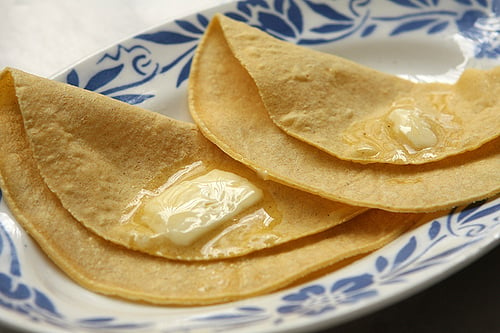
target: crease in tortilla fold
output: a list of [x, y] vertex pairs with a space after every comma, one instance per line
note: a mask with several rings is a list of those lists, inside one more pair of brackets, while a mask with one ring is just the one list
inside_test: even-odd
[[[252, 28], [218, 14], [211, 22], [196, 52], [191, 71], [189, 85], [189, 104], [191, 115], [205, 136], [229, 155], [255, 170], [266, 173], [269, 179], [333, 200], [349, 204], [398, 212], [429, 212], [442, 210], [490, 197], [500, 192], [500, 142], [498, 138], [484, 144], [477, 149], [438, 161], [419, 165], [397, 165], [382, 163], [364, 164], [341, 160], [287, 134], [275, 125], [269, 116], [255, 81], [235, 55], [229, 38], [245, 38], [259, 34]], [[280, 94], [280, 88], [275, 88], [275, 93]]]
[[[261, 30], [223, 16], [218, 16], [217, 20], [229, 48], [254, 81], [270, 119], [287, 134], [323, 150], [340, 159], [364, 163], [421, 164], [435, 161], [476, 149], [500, 135], [500, 65], [489, 70], [467, 69], [455, 84], [433, 83], [417, 83], [375, 70], [334, 55], [314, 50], [275, 38]], [[431, 125], [437, 142], [424, 149], [407, 151], [411, 147], [400, 134], [393, 134], [386, 126], [393, 126], [387, 118], [392, 109], [418, 110], [417, 116]]]

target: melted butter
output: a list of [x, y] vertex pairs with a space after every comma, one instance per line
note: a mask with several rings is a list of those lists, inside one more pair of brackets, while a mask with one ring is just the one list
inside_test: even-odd
[[238, 219], [232, 224], [225, 228], [219, 233], [205, 244], [201, 249], [201, 253], [206, 256], [217, 256], [221, 254], [236, 253], [240, 251], [242, 245], [259, 248], [265, 247], [269, 243], [273, 244], [279, 239], [278, 235], [266, 232], [258, 232], [258, 229], [264, 230], [268, 230], [275, 221], [275, 220], [265, 209], [261, 208], [245, 215]]
[[120, 224], [125, 224], [130, 221], [132, 217], [136, 214], [141, 205], [142, 201], [147, 197], [153, 197], [157, 196], [161, 193], [167, 188], [179, 181], [190, 175], [199, 173], [205, 170], [205, 167], [201, 161], [199, 161], [183, 167], [177, 172], [172, 175], [167, 181], [162, 184], [158, 184], [155, 182], [152, 183], [153, 190], [145, 189], [140, 190], [137, 196], [130, 202], [120, 220]]
[[[425, 97], [421, 97], [418, 101], [413, 98], [402, 98], [394, 102], [387, 110], [376, 117], [366, 119], [353, 123], [343, 134], [343, 139], [351, 148], [350, 152], [351, 156], [358, 158], [367, 162], [374, 161], [401, 163], [417, 160], [432, 160], [439, 156], [439, 151], [446, 147], [452, 146], [457, 142], [462, 142], [462, 128], [460, 120], [448, 109], [449, 92], [430, 92]], [[421, 111], [420, 106], [426, 111]]]
[[220, 225], [225, 221], [234, 217], [255, 204], [262, 199], [263, 195], [262, 191], [244, 178], [230, 172], [214, 169], [207, 173], [192, 179], [185, 180], [169, 187], [160, 194], [145, 202], [143, 208], [141, 220], [157, 234], [165, 235], [173, 244], [184, 246], [191, 244]]
[[432, 147], [436, 145], [438, 141], [436, 134], [434, 133], [430, 124], [422, 116], [420, 111], [416, 109], [396, 108], [388, 114], [388, 121], [392, 124], [391, 129], [395, 137], [403, 142], [407, 143], [416, 150], [420, 150]]
[[[124, 212], [121, 221], [121, 228], [130, 234], [130, 241], [135, 247], [160, 256], [182, 259], [199, 259], [220, 258], [236, 256], [279, 243], [283, 236], [275, 229], [282, 222], [282, 215], [275, 200], [274, 194], [266, 190], [265, 180], [260, 177], [264, 176], [245, 168], [235, 168], [233, 164], [225, 165], [204, 161], [200, 161], [187, 165], [181, 164], [167, 168], [150, 181], [131, 202]], [[193, 180], [208, 173], [214, 169], [230, 171], [237, 174], [262, 191], [262, 198], [249, 207], [221, 220], [193, 239], [192, 243], [188, 245], [179, 245], [173, 242], [162, 229], [156, 229], [145, 209], [146, 204], [159, 196], [165, 191], [187, 180]], [[160, 219], [158, 228], [164, 223]]]
[[348, 130], [343, 133], [343, 140], [353, 148], [354, 155], [363, 158], [369, 159], [373, 158], [375, 159], [388, 150], [394, 150], [394, 148], [388, 146], [387, 135], [384, 123], [381, 119], [376, 118], [365, 121], [355, 122]]

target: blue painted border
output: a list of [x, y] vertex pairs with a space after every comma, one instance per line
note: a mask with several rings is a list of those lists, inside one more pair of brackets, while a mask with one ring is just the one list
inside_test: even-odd
[[[492, 30], [488, 22], [499, 22], [500, 1], [472, 0], [441, 1], [437, 0], [384, 0], [389, 8], [398, 9], [385, 13], [375, 12], [370, 0], [353, 0], [342, 2], [311, 0], [247, 0], [227, 7], [226, 15], [257, 27], [279, 38], [303, 45], [318, 45], [340, 41], [355, 36], [367, 39], [382, 33], [389, 38], [418, 34], [435, 36], [451, 28], [474, 44], [474, 54], [477, 59], [498, 59], [500, 55], [499, 30]], [[279, 305], [273, 309], [250, 305], [190, 319], [163, 332], [193, 332], [199, 329], [215, 330], [249, 327], [268, 322], [278, 326], [299, 318], [319, 316], [337, 311], [344, 306], [375, 298], [384, 285], [402, 285], [412, 276], [433, 267], [445, 264], [459, 254], [483, 239], [492, 231], [498, 232], [500, 221], [500, 202], [478, 203], [460, 210], [452, 210], [448, 216], [428, 223], [426, 232], [410, 236], [402, 247], [389, 254], [381, 255], [375, 259], [371, 270], [342, 278], [328, 284], [310, 283], [283, 296]], [[100, 93], [133, 104], [139, 104], [155, 97], [155, 95], [134, 93], [134, 89], [155, 79], [158, 75], [173, 74], [176, 78], [174, 86], [181, 89], [187, 80], [192, 57], [198, 42], [210, 20], [205, 14], [197, 14], [185, 19], [177, 20], [172, 24], [141, 34], [105, 52], [92, 63], [86, 63], [69, 70], [63, 77], [67, 83]], [[65, 314], [47, 294], [25, 282], [20, 261], [13, 241], [0, 219], [0, 307], [24, 316], [34, 322], [42, 322], [65, 329], [139, 331], [157, 326], [155, 322], [125, 322], [113, 316], [73, 318]], [[166, 55], [173, 45], [180, 51], [159, 61], [154, 58], [156, 47], [165, 47]], [[460, 244], [441, 252], [436, 250], [441, 245], [459, 238]], [[307, 25], [304, 19], [305, 15], [313, 15], [314, 26]]]

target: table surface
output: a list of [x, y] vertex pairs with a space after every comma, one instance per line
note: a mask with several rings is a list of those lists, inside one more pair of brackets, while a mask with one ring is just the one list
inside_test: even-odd
[[[52, 0], [39, 1], [31, 0], [0, 0], [0, 69], [7, 66], [13, 67], [42, 76], [47, 77], [91, 54], [120, 40], [169, 20], [231, 0], [151, 0], [147, 1], [133, 0], [88, 0], [84, 1]], [[399, 332], [464, 332], [493, 333], [500, 332], [500, 249], [498, 247], [471, 265], [441, 282], [416, 295], [382, 310], [349, 323], [322, 332], [354, 333], [363, 332]], [[0, 326], [0, 332], [7, 333], [20, 332], [4, 327]]]

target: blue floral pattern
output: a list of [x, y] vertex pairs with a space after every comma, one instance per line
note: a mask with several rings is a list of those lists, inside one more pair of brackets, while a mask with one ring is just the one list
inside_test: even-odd
[[[0, 208], [0, 309], [50, 327], [87, 331], [174, 332], [219, 331], [230, 329], [234, 330], [274, 326], [283, 328], [301, 318], [326, 318], [378, 302], [392, 292], [402, 291], [421, 282], [419, 274], [436, 275], [436, 268], [453, 268], [470, 248], [490, 246], [499, 242], [491, 239], [491, 235], [500, 234], [500, 200], [480, 202], [461, 209], [456, 209], [402, 237], [398, 241], [354, 264], [348, 269], [274, 295], [269, 306], [253, 300], [207, 309], [201, 314], [183, 316], [169, 322], [162, 313], [157, 320], [139, 320], [114, 313], [112, 309], [97, 316], [77, 316], [70, 314], [57, 297], [22, 269], [29, 263], [20, 256], [26, 246], [17, 242], [12, 232], [7, 207]], [[397, 38], [415, 35], [434, 36], [451, 31], [472, 44], [474, 58], [497, 60], [500, 56], [500, 0], [383, 0], [375, 2], [368, 0], [351, 0], [339, 2], [320, 0], [245, 0], [224, 6], [223, 11], [226, 15], [259, 28], [279, 38], [310, 47], [337, 42], [353, 37], [360, 39], [379, 38]], [[161, 78], [175, 89], [185, 89], [193, 54], [213, 12], [209, 11], [178, 20], [134, 37], [109, 49], [66, 71], [59, 80], [132, 104], [146, 103], [158, 97], [148, 84]]]
[[[481, 202], [472, 204], [460, 210], [454, 209], [445, 217], [431, 221], [425, 225], [422, 232], [404, 237], [401, 246], [388, 254], [372, 257], [372, 269], [358, 274], [342, 277], [328, 283], [313, 283], [293, 290], [281, 298], [281, 303], [275, 308], [274, 312], [268, 312], [265, 308], [253, 307], [251, 312], [244, 315], [219, 314], [208, 318], [203, 318], [204, 324], [203, 328], [214, 328], [222, 324], [227, 328], [233, 328], [242, 325], [241, 318], [247, 323], [253, 323], [265, 320], [271, 321], [276, 325], [281, 325], [292, 318], [320, 316], [378, 296], [384, 287], [395, 288], [399, 285], [404, 285], [414, 275], [427, 270], [435, 266], [445, 265], [467, 248], [482, 240], [487, 236], [500, 231], [500, 200], [490, 202]], [[195, 324], [185, 324], [181, 331], [190, 332], [201, 327], [199, 321]], [[181, 332], [180, 327], [170, 332]], [[216, 323], [211, 322], [215, 317]], [[460, 238], [460, 242], [455, 241]]]
[[[417, 235], [409, 236], [407, 240], [397, 251], [393, 252], [391, 257], [381, 255], [375, 258], [373, 271], [341, 279], [333, 283], [329, 289], [320, 285], [308, 286], [282, 298], [287, 304], [278, 308], [278, 312], [283, 313], [293, 312], [307, 316], [320, 314], [325, 311], [331, 311], [340, 305], [357, 302], [363, 298], [377, 296], [377, 287], [384, 285], [391, 285], [406, 282], [406, 277], [434, 266], [443, 264], [451, 257], [480, 240], [480, 239], [500, 226], [500, 203], [485, 204], [481, 202], [469, 206], [460, 211], [454, 208], [445, 219], [435, 220], [427, 224], [427, 230]], [[434, 250], [440, 245], [457, 236], [466, 240], [453, 246], [447, 246], [445, 250]], [[490, 223], [485, 224], [479, 220], [486, 216], [491, 217]], [[323, 300], [318, 302], [313, 300]]]
[[29, 286], [22, 282], [21, 269], [20, 261], [13, 241], [2, 224], [0, 224], [0, 255], [2, 266], [2, 271], [0, 271], [0, 306], [22, 313], [28, 316], [33, 320], [38, 320], [43, 317], [58, 317], [60, 316], [52, 302], [44, 293], [37, 289]]
[[54, 326], [68, 329], [72, 328], [101, 329], [134, 329], [147, 327], [150, 324], [138, 323], [118, 323], [115, 317], [105, 317], [81, 318], [74, 321], [61, 313], [47, 294], [37, 288], [31, 286], [23, 280], [20, 260], [13, 240], [5, 226], [6, 221], [0, 219], [0, 306], [8, 310], [16, 312], [25, 316], [33, 322], [44, 322]]
[[[370, 0], [351, 0], [343, 2], [329, 2], [313, 0], [247, 0], [237, 2], [232, 9], [225, 10], [224, 14], [232, 18], [259, 28], [276, 37], [298, 44], [311, 46], [340, 41], [354, 35], [366, 38], [378, 36], [393, 37], [415, 33], [436, 35], [447, 29], [454, 29], [473, 44], [475, 57], [497, 59], [500, 54], [500, 6], [497, 0], [492, 1], [480, 0], [453, 0], [454, 5], [450, 7], [450, 1], [428, 0], [384, 0], [386, 4], [375, 7]], [[130, 104], [139, 104], [154, 97], [153, 93], [126, 92], [152, 80], [158, 75], [163, 75], [168, 72], [175, 72], [175, 87], [179, 88], [187, 81], [193, 55], [199, 40], [209, 22], [209, 16], [202, 14], [198, 14], [188, 18], [175, 21], [168, 27], [137, 35], [124, 45], [120, 44], [104, 53], [102, 57], [96, 59], [91, 76], [82, 77], [80, 68], [73, 68], [66, 73], [64, 80], [68, 83], [107, 95]], [[174, 45], [183, 51], [172, 56], [168, 55], [168, 47]], [[154, 52], [166, 55], [159, 59], [154, 59], [151, 49], [165, 47], [165, 51], [158, 49]], [[314, 24], [307, 24], [305, 16], [314, 18], [309, 20]], [[394, 12], [393, 7], [397, 9], [397, 14], [385, 14]], [[118, 84], [114, 82], [127, 82], [127, 84]], [[88, 72], [88, 65], [83, 69]]]
[[[476, 203], [462, 209], [453, 209], [448, 215], [427, 223], [421, 232], [409, 234], [401, 239], [401, 244], [394, 249], [373, 257], [370, 270], [345, 276], [326, 283], [315, 282], [293, 289], [281, 297], [281, 301], [273, 309], [255, 305], [238, 306], [229, 311], [225, 310], [191, 318], [179, 326], [170, 327], [161, 331], [165, 333], [182, 332], [194, 332], [199, 329], [208, 330], [233, 329], [241, 327], [256, 325], [263, 322], [270, 322], [278, 326], [298, 317], [315, 317], [346, 308], [357, 303], [376, 298], [384, 287], [404, 286], [414, 275], [436, 266], [443, 266], [460, 256], [463, 251], [496, 231], [500, 233], [500, 200]], [[154, 327], [154, 322], [139, 322], [121, 323], [116, 317], [110, 316], [83, 318], [70, 318], [58, 310], [54, 302], [41, 290], [31, 287], [23, 281], [20, 262], [12, 239], [0, 219], [0, 306], [24, 315], [31, 320], [46, 323], [67, 329], [74, 328], [94, 330], [127, 330], [132, 331]]]
[[[369, 297], [377, 295], [376, 286], [380, 285], [400, 283], [405, 282], [405, 277], [433, 266], [439, 265], [447, 261], [449, 257], [480, 240], [486, 234], [500, 226], [500, 203], [482, 206], [483, 202], [471, 205], [460, 211], [454, 209], [444, 220], [435, 220], [429, 223], [427, 232], [419, 234], [420, 238], [411, 235], [399, 250], [393, 253], [393, 257], [379, 256], [374, 260], [374, 271], [335, 282], [330, 290], [330, 294], [338, 290], [340, 286], [348, 286], [342, 290], [344, 295], [340, 303], [355, 302], [364, 297]], [[439, 245], [453, 237], [464, 237], [468, 240], [455, 246], [446, 247], [445, 251], [431, 251]], [[478, 223], [478, 219], [482, 216], [492, 216], [491, 224]], [[291, 301], [287, 295], [284, 300]]]

